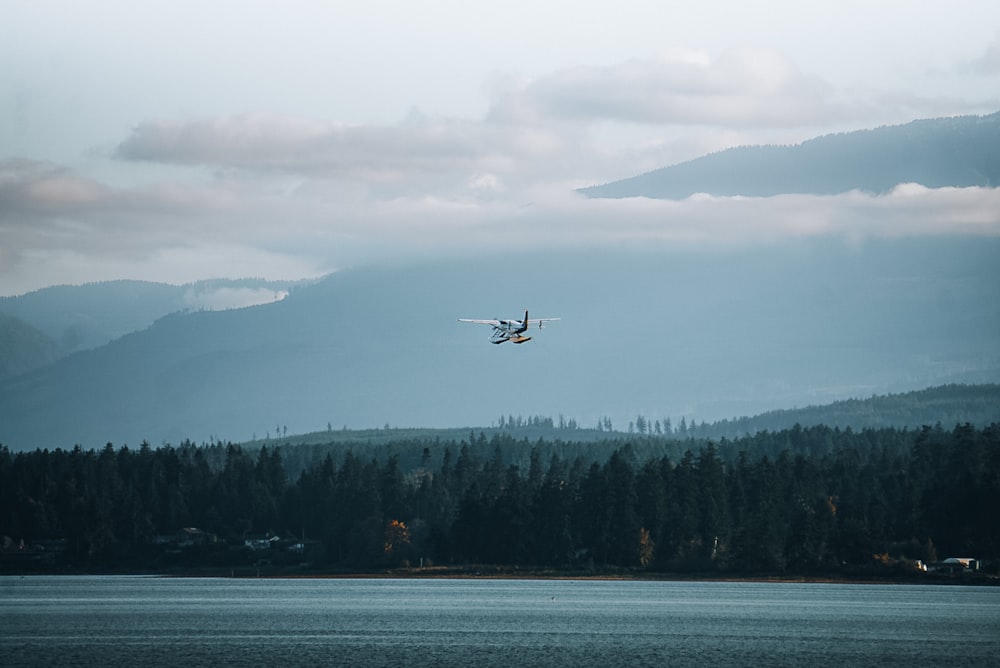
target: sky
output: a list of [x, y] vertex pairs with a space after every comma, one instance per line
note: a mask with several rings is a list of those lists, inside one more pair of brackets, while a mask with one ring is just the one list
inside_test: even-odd
[[915, 3], [892, 0], [787, 3], [783, 1], [674, 3], [651, 0], [472, 3], [453, 0], [344, 2], [235, 0], [150, 2], [106, 0], [0, 0], [0, 295], [16, 295], [47, 286], [129, 278], [180, 284], [213, 277], [308, 278], [364, 263], [488, 250], [605, 245], [755, 244], [805, 236], [892, 236], [947, 233], [1000, 235], [1000, 194], [984, 188], [927, 190], [911, 183], [885, 195], [787, 196], [757, 199], [696, 196], [683, 201], [586, 200], [574, 188], [613, 181], [738, 145], [799, 142], [818, 135], [943, 116], [1000, 111], [1000, 3], [984, 0]]

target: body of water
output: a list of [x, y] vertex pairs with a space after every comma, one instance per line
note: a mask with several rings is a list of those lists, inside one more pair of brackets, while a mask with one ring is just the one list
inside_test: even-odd
[[226, 579], [198, 578], [36, 576], [0, 578], [0, 666], [352, 666], [465, 666], [477, 668], [527, 666], [871, 666], [1000, 666], [1000, 588], [949, 586], [567, 580], [411, 579]]

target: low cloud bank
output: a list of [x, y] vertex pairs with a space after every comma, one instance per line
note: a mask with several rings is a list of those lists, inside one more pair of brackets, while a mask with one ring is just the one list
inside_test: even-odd
[[74, 173], [64, 166], [12, 160], [0, 166], [0, 278], [5, 294], [16, 294], [52, 284], [131, 278], [181, 283], [217, 276], [289, 279], [315, 276], [344, 266], [442, 254], [573, 247], [631, 247], [644, 249], [776, 243], [789, 238], [826, 237], [860, 243], [869, 238], [893, 238], [917, 235], [1000, 235], [1000, 190], [993, 188], [926, 188], [917, 184], [902, 184], [884, 196], [853, 192], [830, 196], [789, 195], [761, 198], [696, 195], [681, 201], [645, 199], [587, 199], [565, 184], [548, 184], [498, 197], [401, 196], [380, 198], [364, 192], [341, 196], [322, 181], [304, 182], [293, 189], [259, 188], [259, 182], [221, 179], [205, 184], [118, 188]]

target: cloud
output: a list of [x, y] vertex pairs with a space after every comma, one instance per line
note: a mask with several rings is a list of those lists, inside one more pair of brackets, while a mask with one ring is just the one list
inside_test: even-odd
[[992, 44], [988, 46], [983, 55], [975, 59], [968, 64], [969, 69], [976, 74], [989, 77], [1000, 75], [1000, 36], [992, 42]]
[[794, 194], [769, 197], [719, 197], [701, 194], [679, 201], [638, 198], [595, 200], [555, 195], [536, 210], [523, 213], [522, 224], [555, 245], [561, 239], [587, 245], [623, 244], [641, 248], [655, 248], [657, 244], [686, 244], [727, 246], [779, 242], [793, 238], [820, 237], [853, 241], [921, 235], [1000, 235], [1000, 188], [926, 188], [917, 184], [903, 184], [884, 196], [855, 191], [827, 196]]
[[8, 225], [32, 221], [37, 218], [85, 218], [97, 215], [152, 213], [179, 215], [194, 212], [229, 210], [238, 206], [238, 201], [232, 191], [220, 186], [206, 187], [190, 184], [160, 183], [140, 188], [116, 189], [91, 178], [80, 175], [68, 167], [49, 162], [23, 159], [0, 160], [0, 224]]
[[413, 112], [405, 122], [395, 125], [362, 125], [276, 114], [256, 113], [188, 121], [156, 121], [139, 124], [117, 150], [117, 156], [123, 159], [194, 165], [207, 165], [246, 169], [319, 173], [358, 178], [392, 178], [393, 174], [430, 170], [434, 171], [468, 169], [501, 160], [511, 147], [523, 146], [523, 142], [509, 142], [502, 129], [479, 123], [450, 119], [428, 119]]
[[290, 293], [286, 290], [277, 290], [266, 288], [215, 286], [210, 283], [191, 286], [184, 292], [182, 298], [187, 307], [192, 309], [221, 310], [240, 308], [275, 302], [285, 299]]
[[560, 119], [593, 121], [606, 120], [654, 124], [769, 126], [812, 125], [829, 119], [833, 112], [830, 103], [832, 88], [819, 78], [802, 74], [785, 56], [775, 50], [743, 48], [726, 51], [716, 59], [703, 50], [673, 49], [653, 58], [632, 60], [608, 67], [575, 67], [537, 78], [515, 94], [503, 96], [495, 102], [491, 117], [511, 120], [545, 116]]
[[544, 171], [533, 169], [539, 161], [555, 179], [574, 177], [569, 169], [602, 162], [594, 157], [608, 150], [597, 145], [588, 129], [602, 123], [715, 126], [719, 128], [781, 127], [817, 124], [835, 115], [829, 86], [817, 78], [801, 74], [787, 58], [771, 49], [736, 49], [714, 58], [704, 51], [674, 49], [654, 58], [632, 60], [608, 67], [567, 68], [532, 80], [495, 77], [493, 101], [483, 120], [428, 117], [415, 110], [397, 124], [361, 124], [272, 113], [249, 113], [188, 120], [151, 120], [138, 124], [118, 147], [114, 155], [123, 160], [332, 177], [376, 186], [410, 186], [402, 192], [413, 192], [428, 187], [493, 184], [489, 191], [506, 189], [510, 181], [525, 183], [525, 175], [538, 179]]
[[15, 294], [54, 283], [133, 278], [181, 283], [213, 276], [283, 278], [313, 277], [343, 266], [484, 251], [619, 247], [641, 249], [781, 243], [788, 238], [825, 237], [860, 242], [867, 238], [949, 234], [1000, 235], [1000, 188], [928, 189], [912, 183], [881, 196], [855, 192], [832, 196], [788, 195], [764, 198], [696, 196], [680, 201], [646, 199], [587, 199], [559, 182], [523, 188], [515, 197], [495, 192], [496, 184], [487, 178], [477, 178], [473, 187], [493, 192], [494, 196], [462, 198], [425, 193], [381, 198], [332, 196], [325, 181], [310, 181], [288, 192], [253, 179], [243, 182], [224, 180], [204, 186], [165, 185], [123, 189], [81, 177], [64, 166], [26, 161], [0, 162], [0, 276], [5, 294]]
[[22, 159], [0, 160], [0, 220], [12, 220], [23, 214], [34, 212], [40, 213], [70, 210], [75, 211], [93, 209], [101, 206], [110, 198], [108, 189], [91, 179], [75, 175], [67, 169], [47, 162]]
[[118, 188], [78, 174], [68, 167], [44, 161], [16, 159], [0, 162], [0, 265], [5, 273], [13, 270], [31, 272], [63, 262], [67, 265], [113, 263], [123, 260], [140, 262], [154, 255], [164, 247], [193, 245], [210, 241], [226, 242], [234, 236], [233, 220], [244, 211], [242, 201], [231, 188], [221, 184], [203, 186], [190, 184], [162, 183], [134, 188]]
[[247, 114], [186, 121], [152, 121], [137, 125], [114, 153], [119, 159], [181, 165], [198, 165], [239, 172], [238, 179], [252, 173], [271, 176], [294, 175], [307, 179], [351, 184], [360, 195], [381, 198], [417, 195], [421, 193], [448, 193], [454, 196], [490, 196], [508, 189], [511, 183], [527, 183], [558, 166], [561, 158], [575, 145], [563, 133], [540, 127], [512, 126], [454, 119], [428, 118], [414, 111], [400, 124], [351, 124], [276, 114]]
[[477, 154], [468, 137], [452, 124], [414, 124], [409, 127], [369, 127], [276, 114], [256, 113], [189, 121], [156, 121], [139, 124], [118, 148], [118, 156], [126, 159], [183, 164], [208, 165], [254, 169], [344, 172], [376, 167], [387, 169], [436, 156], [452, 161]]

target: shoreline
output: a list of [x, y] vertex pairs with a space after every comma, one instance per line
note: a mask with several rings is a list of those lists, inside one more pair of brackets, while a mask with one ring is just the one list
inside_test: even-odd
[[584, 572], [501, 568], [488, 566], [473, 567], [441, 567], [405, 568], [374, 571], [321, 571], [309, 572], [250, 567], [230, 568], [200, 568], [164, 571], [130, 570], [105, 571], [99, 570], [42, 570], [0, 573], [7, 577], [50, 576], [135, 576], [140, 577], [299, 580], [365, 579], [402, 580], [528, 580], [674, 582], [715, 582], [781, 584], [925, 585], [980, 586], [1000, 586], [1000, 576], [980, 573], [944, 574], [907, 573], [781, 574], [748, 574], [652, 572]]

